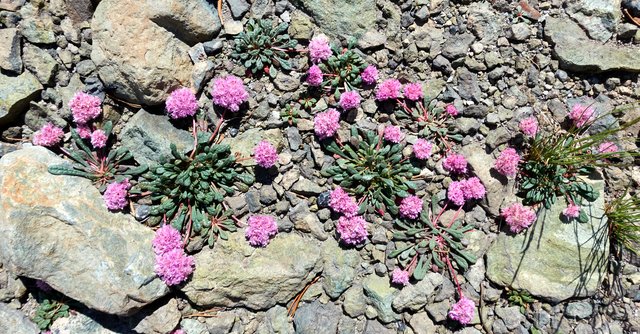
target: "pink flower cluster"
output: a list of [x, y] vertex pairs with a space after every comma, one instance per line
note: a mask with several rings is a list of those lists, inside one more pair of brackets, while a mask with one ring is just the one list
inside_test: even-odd
[[432, 152], [433, 144], [424, 139], [417, 139], [413, 145], [412, 148], [413, 148], [413, 152], [416, 158], [422, 160], [428, 159], [431, 156]]
[[593, 120], [595, 113], [595, 109], [590, 106], [585, 106], [581, 104], [575, 104], [569, 114], [569, 118], [573, 121], [574, 125], [579, 128], [583, 126], [587, 123]]
[[365, 242], [368, 236], [367, 223], [363, 217], [359, 216], [355, 216], [349, 217], [345, 216], [341, 216], [338, 221], [336, 229], [340, 235], [340, 240], [346, 244], [351, 245], [356, 245]]
[[451, 116], [456, 117], [459, 113], [456, 107], [452, 104], [448, 104], [445, 108], [445, 112]]
[[332, 137], [337, 131], [340, 127], [340, 114], [336, 109], [330, 108], [324, 112], [318, 113], [314, 118], [314, 131], [317, 136], [321, 139]]
[[128, 191], [130, 187], [129, 179], [125, 179], [120, 182], [115, 182], [108, 185], [103, 195], [103, 198], [108, 209], [111, 210], [119, 210], [125, 208], [128, 203], [127, 199]]
[[417, 101], [423, 98], [424, 94], [422, 89], [422, 85], [418, 82], [414, 83], [410, 83], [405, 85], [403, 91], [404, 97], [412, 101]]
[[521, 120], [519, 124], [519, 128], [525, 136], [533, 137], [537, 134], [538, 128], [538, 123], [535, 117], [532, 116], [525, 119]]
[[518, 165], [521, 159], [515, 149], [511, 148], [508, 148], [501, 152], [500, 156], [496, 159], [495, 164], [495, 169], [501, 174], [508, 177], [512, 177], [516, 176], [518, 169]]
[[278, 232], [278, 228], [277, 224], [275, 220], [272, 216], [266, 215], [254, 215], [249, 218], [247, 222], [248, 227], [245, 232], [245, 237], [249, 240], [249, 244], [255, 247], [265, 247], [270, 241], [271, 237], [275, 236]]
[[194, 263], [193, 257], [186, 254], [183, 249], [180, 233], [170, 225], [165, 225], [157, 230], [152, 245], [156, 256], [155, 273], [169, 286], [176, 285], [181, 283], [186, 280], [193, 271]]
[[307, 75], [306, 82], [311, 86], [319, 86], [322, 84], [323, 80], [323, 75], [322, 71], [319, 66], [315, 65], [314, 65], [309, 68]]
[[278, 156], [276, 148], [267, 141], [263, 140], [256, 145], [254, 149], [254, 159], [258, 165], [264, 168], [270, 168], [275, 165], [276, 161], [278, 160]]
[[402, 84], [398, 80], [394, 79], [387, 79], [380, 84], [377, 89], [376, 94], [376, 99], [379, 101], [383, 101], [391, 99], [397, 99], [400, 95], [400, 89], [402, 88]]
[[69, 102], [69, 106], [71, 110], [73, 117], [74, 121], [78, 124], [85, 124], [99, 116], [101, 112], [101, 101], [98, 97], [87, 94], [83, 92], [77, 92], [74, 96]]
[[536, 214], [531, 208], [525, 207], [519, 203], [515, 203], [510, 206], [501, 210], [501, 214], [510, 228], [510, 231], [514, 233], [518, 233], [531, 225], [537, 218]]
[[451, 307], [451, 309], [448, 314], [448, 317], [453, 320], [458, 321], [460, 324], [465, 325], [471, 322], [475, 314], [475, 303], [470, 299], [463, 296]]
[[91, 137], [92, 131], [90, 127], [88, 125], [84, 124], [78, 124], [76, 131], [81, 139], [90, 139]]
[[384, 139], [393, 143], [400, 143], [404, 137], [404, 135], [399, 127], [389, 125], [391, 126], [386, 126], [383, 133], [383, 137]]
[[423, 200], [417, 196], [413, 195], [402, 199], [401, 203], [399, 207], [400, 216], [412, 219], [416, 219], [422, 211], [423, 205]]
[[241, 79], [232, 75], [229, 75], [224, 77], [216, 79], [213, 84], [213, 87], [211, 92], [213, 101], [215, 105], [225, 108], [233, 112], [238, 112], [240, 105], [248, 100], [249, 95], [246, 90]]
[[35, 133], [32, 139], [33, 144], [36, 145], [50, 147], [58, 144], [64, 137], [64, 133], [62, 129], [53, 125], [52, 123], [47, 123], [39, 130]]
[[447, 156], [443, 161], [442, 165], [444, 169], [452, 173], [459, 174], [465, 174], [467, 171], [467, 167], [468, 163], [463, 155], [454, 153]]
[[447, 192], [447, 196], [450, 201], [454, 204], [458, 206], [462, 206], [467, 200], [476, 199], [483, 199], [487, 191], [481, 182], [477, 177], [473, 177], [468, 179], [459, 181], [454, 181], [450, 184]]
[[357, 91], [349, 91], [342, 94], [341, 94], [339, 102], [340, 107], [344, 110], [348, 110], [356, 108], [360, 105], [361, 101], [361, 98]]
[[185, 87], [174, 90], [167, 99], [165, 104], [167, 112], [172, 119], [177, 119], [195, 115], [198, 108], [198, 102], [194, 93], [188, 88], [183, 88]]
[[97, 129], [91, 133], [91, 143], [94, 148], [101, 148], [105, 147], [107, 142], [108, 138], [106, 134], [103, 130], [99, 129]]
[[568, 205], [562, 212], [562, 213], [565, 217], [570, 219], [579, 217], [581, 208], [580, 207], [580, 206], [573, 204]]
[[410, 276], [408, 271], [400, 269], [401, 268], [395, 268], [393, 272], [392, 273], [392, 283], [404, 286], [408, 285]]
[[601, 154], [615, 153], [618, 152], [619, 148], [618, 147], [615, 143], [611, 142], [604, 142], [598, 145], [597, 152]]
[[327, 38], [325, 35], [320, 35], [315, 37], [310, 41], [309, 46], [309, 54], [312, 62], [317, 63], [323, 61], [327, 59], [332, 55], [332, 51]]
[[377, 68], [373, 65], [368, 65], [361, 73], [361, 78], [364, 83], [368, 85], [371, 85], [375, 84], [378, 79], [378, 72]]
[[359, 209], [358, 205], [354, 199], [340, 187], [338, 185], [330, 194], [330, 198], [329, 205], [333, 211], [344, 214], [345, 216], [350, 217], [354, 216], [358, 213]]

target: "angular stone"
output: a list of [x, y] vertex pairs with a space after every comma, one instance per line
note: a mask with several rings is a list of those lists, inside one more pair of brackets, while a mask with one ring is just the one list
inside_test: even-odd
[[22, 69], [22, 62], [20, 48], [20, 36], [16, 28], [8, 28], [4, 29], [0, 29], [0, 68], [15, 73], [20, 73]]
[[312, 303], [301, 305], [295, 313], [294, 322], [297, 333], [331, 334], [337, 333], [338, 324], [342, 314], [340, 307], [332, 303], [322, 304], [317, 300]]
[[366, 299], [363, 293], [363, 288], [360, 282], [355, 284], [344, 293], [343, 308], [345, 313], [350, 316], [355, 318], [360, 316], [364, 314], [367, 306], [366, 303]]
[[30, 44], [26, 44], [23, 49], [23, 56], [25, 67], [34, 74], [39, 81], [43, 84], [50, 84], [52, 81], [58, 68], [58, 63], [49, 53], [37, 47]]
[[363, 50], [368, 50], [377, 48], [382, 46], [386, 43], [387, 39], [385, 35], [375, 30], [369, 30], [361, 36], [358, 42], [358, 47]]
[[178, 308], [178, 303], [176, 299], [170, 299], [166, 304], [162, 305], [156, 309], [149, 310], [145, 309], [134, 316], [132, 326], [135, 331], [139, 333], [154, 334], [163, 334], [171, 332], [178, 324], [181, 318], [181, 314]]
[[305, 178], [301, 177], [293, 186], [291, 190], [296, 193], [301, 194], [307, 196], [316, 196], [323, 192], [325, 189], [314, 182]]
[[181, 289], [192, 303], [205, 307], [221, 306], [230, 307], [244, 307], [255, 310], [267, 309], [277, 304], [285, 304], [305, 287], [322, 269], [322, 257], [318, 250], [320, 246], [319, 242], [293, 233], [283, 233], [276, 235], [265, 248], [252, 248], [244, 238], [244, 230], [231, 234], [228, 241], [218, 242], [211, 251], [206, 249], [195, 255], [196, 268], [192, 277], [185, 286]]
[[[100, 319], [104, 321], [97, 321], [96, 319], [103, 316], [103, 314], [92, 312], [88, 312], [85, 314], [78, 312], [70, 313], [70, 316], [57, 319], [51, 326], [52, 333], [69, 334], [116, 334], [130, 331], [131, 330], [121, 323], [115, 323], [114, 318]], [[108, 322], [109, 326], [105, 326]]]
[[621, 0], [575, 0], [567, 8], [567, 13], [587, 31], [588, 35], [592, 38], [602, 42], [609, 40], [616, 31], [616, 28], [620, 22], [622, 17], [621, 4]]
[[76, 24], [90, 20], [92, 16], [95, 9], [94, 4], [100, 1], [84, 0], [64, 0], [65, 7], [66, 13], [71, 20]]
[[468, 52], [469, 48], [475, 39], [474, 35], [470, 33], [464, 33], [456, 36], [452, 36], [446, 41], [442, 51], [442, 55], [447, 58], [451, 60], [464, 56]]
[[292, 4], [306, 13], [313, 19], [320, 30], [327, 34], [340, 35], [359, 36], [375, 25], [378, 13], [375, 0], [355, 0], [346, 2], [342, 0], [291, 0]]
[[538, 214], [538, 221], [528, 229], [516, 235], [500, 233], [487, 252], [487, 277], [495, 283], [515, 289], [523, 289], [538, 297], [557, 302], [573, 297], [581, 297], [593, 295], [598, 288], [602, 279], [606, 274], [609, 249], [608, 236], [608, 227], [603, 213], [604, 207], [604, 181], [592, 179], [588, 181], [601, 196], [594, 202], [582, 207], [591, 218], [590, 222], [582, 224], [577, 222], [564, 223], [560, 218], [562, 210], [568, 205], [564, 199], [558, 199], [550, 210], [541, 210]]
[[40, 333], [38, 326], [31, 321], [25, 314], [17, 310], [10, 308], [6, 303], [0, 303], [0, 332], [4, 333], [19, 334], [35, 334]]
[[21, 113], [26, 110], [30, 101], [36, 97], [43, 88], [35, 76], [28, 72], [25, 72], [16, 77], [12, 77], [6, 76], [0, 73], [0, 125], [5, 125], [13, 120]]
[[334, 299], [338, 297], [351, 286], [356, 275], [356, 267], [360, 264], [361, 259], [357, 250], [353, 249], [343, 250], [334, 239], [329, 239], [323, 243], [323, 249], [322, 249], [324, 264], [322, 285], [328, 296]]
[[255, 166], [257, 162], [252, 158], [254, 148], [260, 141], [265, 140], [269, 142], [279, 151], [284, 147], [284, 139], [282, 133], [279, 129], [273, 129], [265, 130], [258, 128], [251, 128], [241, 133], [234, 137], [227, 137], [221, 142], [224, 144], [229, 144], [231, 148], [232, 154], [238, 154], [242, 157], [249, 158], [240, 162], [241, 165], [246, 166]]
[[393, 300], [392, 306], [396, 311], [400, 312], [408, 310], [413, 311], [417, 311], [425, 306], [437, 287], [441, 285], [443, 281], [443, 276], [438, 273], [428, 273], [422, 280], [417, 283], [403, 287]]
[[389, 323], [399, 319], [402, 317], [392, 309], [392, 304], [399, 291], [390, 285], [390, 279], [387, 277], [381, 277], [374, 275], [368, 275], [363, 282], [364, 293], [368, 297], [369, 303], [377, 312], [377, 316], [380, 321], [384, 323]]
[[78, 177], [53, 175], [48, 172], [47, 167], [66, 162], [43, 147], [28, 147], [8, 154], [0, 158], [0, 204], [3, 209], [0, 213], [0, 257], [9, 270], [15, 274], [45, 281], [58, 291], [92, 308], [106, 313], [124, 315], [129, 314], [163, 296], [168, 292], [166, 285], [154, 274], [154, 255], [150, 246], [154, 233], [129, 216], [111, 213], [107, 210], [101, 195], [88, 179]]
[[54, 24], [51, 15], [46, 11], [39, 9], [33, 3], [28, 3], [20, 9], [20, 13], [23, 18], [19, 26], [20, 34], [28, 41], [35, 44], [52, 44], [56, 42], [54, 31]]

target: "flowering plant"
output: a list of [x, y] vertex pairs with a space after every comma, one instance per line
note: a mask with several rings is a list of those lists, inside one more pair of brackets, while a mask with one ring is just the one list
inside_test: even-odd
[[442, 150], [450, 150], [452, 142], [460, 143], [464, 137], [458, 133], [453, 121], [455, 116], [458, 114], [453, 105], [449, 105], [444, 108], [435, 107], [435, 103], [426, 96], [418, 98], [418, 93], [413, 94], [416, 99], [411, 99], [412, 95], [407, 93], [407, 87], [411, 87], [410, 91], [416, 91], [416, 83], [410, 83], [405, 86], [405, 91], [404, 98], [397, 96], [393, 98], [397, 106], [394, 112], [398, 120], [411, 120], [409, 128], [420, 137], [433, 142], [436, 146]]
[[349, 39], [347, 48], [341, 50], [335, 45], [330, 46], [333, 53], [327, 60], [317, 64], [322, 73], [322, 83], [318, 86], [327, 91], [335, 91], [335, 97], [338, 101], [341, 95], [340, 88], [345, 87], [349, 90], [353, 90], [362, 83], [361, 73], [365, 68], [365, 62], [353, 49], [356, 39]]

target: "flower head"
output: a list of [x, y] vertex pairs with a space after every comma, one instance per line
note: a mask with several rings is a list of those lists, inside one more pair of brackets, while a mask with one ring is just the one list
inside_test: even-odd
[[465, 200], [474, 199], [483, 199], [486, 193], [486, 189], [478, 177], [472, 177], [464, 181], [463, 188], [464, 192]]
[[355, 216], [351, 217], [341, 216], [338, 221], [337, 228], [336, 226], [337, 231], [340, 235], [340, 240], [346, 244], [351, 245], [356, 245], [365, 242], [368, 236], [367, 227], [367, 222], [360, 216]]
[[521, 130], [523, 134], [530, 137], [534, 137], [537, 133], [538, 129], [538, 123], [535, 117], [532, 116], [524, 119], [520, 121], [519, 125], [519, 129]]
[[194, 262], [193, 257], [186, 254], [183, 249], [174, 249], [156, 256], [155, 272], [165, 283], [166, 285], [171, 286], [179, 284], [186, 280], [193, 271], [194, 267]]
[[378, 72], [377, 68], [373, 65], [368, 65], [361, 73], [361, 78], [364, 83], [370, 85], [375, 84], [378, 79]]
[[77, 132], [79, 137], [83, 139], [90, 139], [91, 137], [92, 132], [90, 127], [88, 125], [84, 124], [78, 124], [76, 131]]
[[272, 216], [266, 215], [254, 215], [249, 218], [247, 222], [248, 227], [245, 232], [245, 235], [251, 245], [255, 247], [265, 247], [270, 242], [270, 238], [274, 236], [278, 232], [278, 228], [277, 224], [275, 220]]
[[511, 148], [508, 148], [501, 152], [500, 156], [496, 159], [495, 164], [495, 169], [501, 174], [508, 177], [512, 177], [516, 176], [518, 169], [518, 165], [521, 159], [515, 149]]
[[241, 79], [232, 75], [229, 75], [224, 77], [216, 79], [213, 84], [212, 95], [213, 103], [218, 106], [225, 108], [233, 112], [237, 112], [241, 104], [248, 100], [249, 95], [246, 90]]
[[515, 203], [510, 206], [501, 210], [501, 214], [510, 228], [510, 231], [514, 233], [518, 233], [531, 225], [537, 219], [536, 214], [531, 208], [525, 207], [519, 203]]
[[130, 180], [126, 179], [120, 182], [115, 182], [108, 185], [103, 195], [103, 198], [108, 209], [111, 210], [119, 210], [125, 208], [128, 203], [127, 199], [128, 191], [130, 187], [129, 181]]
[[448, 317], [453, 320], [457, 321], [461, 324], [466, 325], [472, 321], [475, 313], [475, 303], [471, 300], [463, 296], [451, 307], [451, 309], [448, 314]]
[[447, 197], [451, 202], [457, 206], [462, 206], [465, 202], [465, 196], [464, 191], [465, 181], [454, 181], [450, 183], [447, 192]]
[[422, 211], [423, 204], [423, 200], [417, 196], [413, 195], [402, 199], [401, 203], [399, 207], [400, 216], [412, 219], [414, 219], [418, 217]]
[[53, 125], [52, 123], [47, 123], [39, 130], [33, 135], [32, 141], [34, 145], [44, 146], [49, 147], [56, 145], [63, 139], [64, 133], [62, 129]]
[[198, 108], [198, 102], [194, 93], [188, 88], [180, 88], [173, 91], [167, 99], [165, 104], [167, 112], [171, 118], [176, 119], [195, 115]]
[[443, 161], [442, 165], [444, 169], [452, 173], [459, 174], [465, 174], [467, 171], [467, 167], [468, 163], [463, 155], [454, 153], [447, 156]]
[[403, 90], [404, 96], [405, 98], [410, 100], [413, 101], [417, 101], [423, 98], [424, 94], [422, 89], [422, 85], [418, 82], [414, 83], [410, 83], [405, 85]]
[[614, 153], [618, 152], [619, 148], [618, 147], [615, 143], [611, 142], [602, 142], [597, 148], [597, 152], [601, 154]]
[[332, 55], [332, 51], [327, 38], [325, 35], [320, 35], [315, 37], [310, 41], [309, 46], [309, 54], [312, 62], [315, 63], [326, 60]]
[[456, 107], [452, 104], [448, 104], [445, 108], [445, 112], [451, 116], [455, 117], [456, 116], [460, 113], [459, 112]]
[[101, 101], [98, 97], [87, 94], [83, 92], [77, 92], [74, 96], [69, 102], [69, 106], [71, 110], [73, 117], [74, 121], [78, 124], [85, 124], [99, 116], [101, 112]]
[[338, 185], [330, 194], [330, 198], [329, 205], [333, 211], [341, 213], [348, 217], [354, 216], [359, 212], [359, 207], [354, 198], [353, 198], [340, 187]]
[[377, 89], [376, 94], [376, 98], [378, 101], [382, 101], [391, 99], [395, 99], [399, 97], [402, 84], [398, 80], [394, 79], [387, 79], [380, 84]]
[[314, 65], [309, 68], [307, 75], [306, 82], [311, 86], [319, 86], [322, 84], [323, 80], [323, 75], [322, 71], [319, 66], [315, 65]]
[[412, 147], [413, 149], [414, 154], [417, 159], [423, 160], [427, 159], [431, 156], [432, 152], [433, 145], [431, 143], [424, 139], [417, 139], [413, 145]]
[[409, 282], [409, 272], [405, 270], [396, 267], [392, 273], [392, 283], [400, 285], [405, 286], [410, 283]]
[[258, 165], [264, 168], [268, 168], [273, 167], [277, 160], [278, 160], [278, 156], [276, 148], [267, 141], [263, 140], [255, 146], [254, 151], [254, 159]]
[[570, 219], [579, 217], [581, 209], [580, 206], [576, 205], [572, 203], [573, 204], [568, 205], [562, 212], [562, 213], [565, 217]]
[[336, 109], [330, 108], [324, 112], [318, 113], [314, 118], [314, 131], [317, 136], [321, 139], [332, 137], [337, 131], [340, 127], [340, 114]]
[[361, 98], [357, 91], [349, 91], [342, 94], [341, 94], [339, 102], [340, 107], [344, 110], [348, 110], [356, 108], [360, 105], [361, 101]]
[[573, 121], [574, 125], [578, 128], [593, 120], [595, 112], [594, 108], [590, 106], [585, 106], [581, 104], [575, 104], [569, 114], [569, 118]]
[[383, 134], [384, 139], [393, 143], [398, 143], [404, 138], [404, 134], [402, 132], [399, 127], [390, 125], [385, 127]]
[[101, 148], [105, 147], [107, 142], [108, 138], [106, 134], [103, 130], [99, 129], [97, 129], [91, 133], [91, 143], [94, 148]]
[[155, 236], [152, 242], [153, 249], [156, 255], [159, 255], [170, 251], [176, 249], [183, 249], [181, 233], [170, 225], [171, 224], [166, 224], [161, 227], [155, 232]]

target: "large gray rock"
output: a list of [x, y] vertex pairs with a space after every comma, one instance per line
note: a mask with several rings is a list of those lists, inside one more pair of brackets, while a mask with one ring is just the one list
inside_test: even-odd
[[103, 0], [97, 7], [92, 21], [93, 43], [91, 58], [96, 65], [100, 77], [106, 86], [115, 88], [114, 95], [131, 102], [152, 105], [162, 104], [172, 89], [189, 84], [193, 66], [188, 53], [190, 43], [209, 40], [220, 30], [221, 26], [214, 7], [204, 0], [179, 1], [175, 0], [147, 1], [121, 0]]
[[0, 73], [0, 126], [5, 125], [15, 119], [18, 115], [26, 110], [30, 101], [36, 97], [43, 87], [34, 75], [28, 72], [25, 72], [16, 77], [12, 77], [6, 76]]
[[11, 72], [20, 73], [22, 69], [22, 60], [20, 56], [20, 36], [16, 28], [8, 28], [4, 29], [0, 29], [0, 68]]
[[40, 333], [39, 328], [31, 320], [27, 318], [25, 314], [17, 310], [10, 308], [6, 303], [0, 303], [0, 333], [25, 334], [35, 334]]
[[69, 176], [56, 176], [49, 173], [47, 167], [65, 161], [43, 147], [29, 147], [6, 155], [0, 159], [0, 204], [3, 208], [0, 214], [0, 258], [9, 270], [17, 275], [43, 280], [58, 291], [92, 308], [106, 313], [124, 315], [129, 314], [166, 294], [169, 290], [154, 274], [154, 255], [150, 245], [154, 233], [127, 215], [109, 213], [99, 192], [88, 179]]
[[568, 14], [585, 29], [590, 37], [599, 41], [604, 42], [611, 38], [622, 18], [621, 4], [621, 0], [577, 0], [570, 3], [567, 9]]
[[554, 52], [558, 59], [562, 68], [567, 70], [579, 72], [588, 72], [592, 73], [618, 70], [634, 72], [640, 72], [640, 47], [626, 45], [622, 46], [618, 45], [603, 44], [597, 41], [591, 40], [581, 28], [578, 24], [567, 18], [554, 18], [550, 17], [546, 19], [545, 28], [545, 37], [554, 44]]
[[245, 239], [243, 231], [231, 234], [228, 241], [217, 242], [212, 250], [204, 250], [195, 255], [196, 268], [191, 279], [182, 289], [190, 301], [198, 306], [209, 307], [213, 306], [232, 307], [240, 306], [256, 310], [266, 309], [275, 305], [288, 302], [322, 270], [322, 258], [319, 249], [319, 242], [291, 233], [277, 234], [265, 248], [253, 248]]
[[380, 321], [384, 323], [389, 323], [399, 319], [402, 317], [392, 309], [392, 304], [396, 296], [399, 292], [397, 289], [391, 286], [389, 277], [382, 277], [375, 275], [368, 275], [363, 281], [363, 287], [365, 296], [368, 297], [368, 303], [374, 308], [377, 313], [377, 316]]
[[292, 4], [306, 13], [313, 19], [322, 32], [326, 34], [355, 36], [358, 37], [374, 26], [377, 18], [377, 9], [375, 0], [355, 0], [346, 2], [341, 0], [291, 0]]
[[323, 247], [322, 251], [324, 260], [323, 281], [322, 285], [326, 294], [332, 298], [337, 298], [346, 290], [351, 286], [356, 275], [356, 267], [362, 262], [358, 252], [354, 249], [343, 250], [334, 239], [329, 239], [323, 243]]
[[487, 252], [487, 277], [495, 283], [517, 289], [523, 289], [538, 297], [557, 302], [573, 297], [589, 296], [594, 294], [606, 272], [609, 251], [608, 228], [603, 212], [604, 206], [604, 182], [600, 180], [590, 180], [591, 185], [600, 193], [600, 197], [588, 206], [584, 206], [587, 214], [591, 216], [591, 222], [582, 224], [575, 222], [564, 223], [560, 218], [561, 213], [568, 203], [560, 198], [550, 210], [538, 212], [538, 220], [533, 226], [517, 235], [500, 234]]
[[30, 44], [26, 44], [23, 49], [23, 56], [25, 67], [34, 74], [41, 83], [46, 85], [51, 83], [58, 67], [58, 62], [47, 52], [37, 47]]
[[407, 310], [413, 311], [417, 311], [423, 308], [434, 293], [434, 292], [443, 282], [443, 276], [438, 273], [428, 273], [422, 280], [414, 284], [403, 287], [394, 299], [392, 304], [393, 308], [399, 312]]

